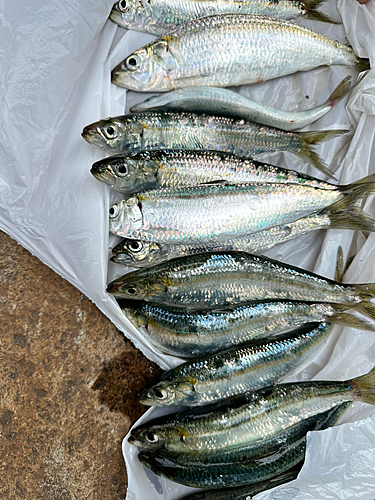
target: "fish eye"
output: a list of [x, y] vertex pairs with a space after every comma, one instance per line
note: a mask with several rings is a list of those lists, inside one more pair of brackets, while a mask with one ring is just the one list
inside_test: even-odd
[[117, 135], [116, 129], [111, 125], [110, 125], [103, 129], [103, 132], [107, 139], [112, 139], [116, 137]]
[[119, 8], [121, 12], [127, 12], [129, 9], [129, 5], [127, 1], [125, 0], [121, 0], [118, 4]]
[[146, 440], [150, 443], [157, 443], [159, 440], [158, 435], [152, 432], [147, 432], [145, 435]]
[[119, 210], [117, 205], [112, 205], [114, 206], [111, 206], [109, 210], [109, 214], [110, 218], [115, 218], [118, 214]]
[[128, 170], [127, 167], [123, 162], [115, 167], [116, 169], [117, 174], [122, 177], [127, 175], [128, 174]]
[[136, 286], [130, 285], [126, 287], [126, 292], [128, 295], [132, 295], [132, 296], [140, 294], [139, 293], [139, 291]]
[[166, 390], [159, 388], [161, 387], [157, 387], [153, 389], [153, 393], [156, 399], [161, 400], [163, 400], [167, 398], [168, 394]]
[[141, 64], [141, 60], [140, 60], [139, 56], [134, 54], [128, 57], [125, 62], [127, 69], [131, 71], [134, 71], [139, 69]]
[[143, 243], [140, 241], [133, 241], [128, 244], [128, 248], [133, 252], [136, 253], [140, 252], [143, 248]]

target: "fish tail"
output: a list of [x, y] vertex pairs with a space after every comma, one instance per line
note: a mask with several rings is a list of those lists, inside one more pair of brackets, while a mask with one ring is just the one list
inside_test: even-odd
[[330, 221], [330, 228], [335, 229], [341, 229], [358, 230], [364, 232], [371, 232], [375, 231], [375, 220], [370, 217], [369, 215], [364, 212], [358, 207], [352, 206], [348, 206], [345, 210], [339, 209], [331, 211], [331, 207], [329, 208], [328, 213]]
[[339, 84], [334, 90], [324, 105], [329, 105], [332, 107], [341, 99], [356, 87], [357, 87], [366, 75], [368, 73], [363, 73], [352, 86], [351, 82], [351, 78], [352, 77], [348, 76], [342, 80]]
[[363, 402], [370, 404], [375, 405], [375, 366], [370, 372], [366, 374], [349, 381], [352, 383], [354, 392], [356, 398]]
[[347, 210], [348, 207], [354, 204], [359, 200], [369, 195], [375, 191], [375, 174], [370, 174], [370, 175], [356, 181], [350, 184], [338, 187], [339, 191], [345, 196], [342, 199], [333, 204], [328, 208], [331, 210]]
[[329, 318], [329, 322], [340, 325], [347, 326], [361, 330], [370, 331], [375, 331], [375, 324], [371, 323], [365, 319], [355, 316], [352, 314], [342, 311], [342, 308], [348, 306], [341, 306], [341, 307], [336, 304], [331, 304], [337, 311]]
[[[362, 302], [354, 304], [349, 304], [351, 305], [347, 306], [366, 316], [372, 319], [373, 320], [375, 320], [375, 306], [370, 302], [369, 302], [368, 298], [364, 298]], [[370, 298], [373, 298], [375, 293], [375, 285], [373, 284], [365, 284], [361, 285], [354, 285], [357, 292], [360, 292], [359, 287], [362, 286], [367, 288], [372, 287], [372, 293]]]
[[344, 265], [344, 256], [342, 247], [341, 245], [338, 247], [336, 260], [335, 279], [334, 277], [335, 281], [340, 282], [342, 281]]
[[370, 64], [370, 60], [367, 58], [357, 58], [356, 67], [356, 69], [360, 72], [370, 70], [371, 68]]
[[335, 24], [342, 24], [340, 20], [335, 20], [317, 10], [325, 0], [306, 0], [302, 2], [305, 9], [304, 17], [309, 18], [307, 19], [323, 22]]
[[324, 141], [329, 140], [335, 137], [340, 136], [348, 132], [347, 130], [332, 130], [330, 131], [317, 131], [301, 132], [299, 133], [300, 143], [300, 149], [295, 153], [301, 158], [315, 166], [319, 170], [330, 178], [336, 180], [337, 180], [328, 168], [324, 162], [314, 150], [313, 152], [312, 146], [320, 142]]

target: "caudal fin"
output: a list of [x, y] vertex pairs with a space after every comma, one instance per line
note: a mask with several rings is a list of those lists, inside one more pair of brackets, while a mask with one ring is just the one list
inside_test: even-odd
[[353, 386], [355, 397], [361, 401], [370, 404], [375, 405], [375, 366], [370, 372], [366, 374], [356, 378], [350, 381]]
[[325, 0], [306, 0], [302, 2], [305, 8], [305, 12], [303, 15], [309, 19], [317, 21], [325, 22], [335, 24], [341, 24], [341, 21], [335, 20], [324, 14], [318, 11], [317, 10], [324, 1]]
[[[347, 306], [370, 318], [375, 321], [375, 305], [370, 302], [368, 298], [365, 298], [360, 302], [355, 304], [351, 304]], [[375, 284], [366, 284], [364, 285], [354, 285], [357, 292], [360, 292], [359, 287], [363, 286], [372, 290], [372, 294], [369, 298], [374, 298], [375, 290]]]
[[351, 82], [351, 78], [352, 77], [348, 76], [342, 80], [332, 93], [325, 104], [330, 104], [332, 108], [336, 103], [356, 87], [357, 87], [366, 75], [366, 73], [363, 73], [352, 86]]
[[375, 331], [375, 323], [371, 323], [365, 319], [354, 315], [347, 312], [340, 311], [340, 307], [334, 304], [331, 305], [336, 309], [337, 307], [337, 311], [329, 318], [329, 322], [362, 330], [369, 331]]
[[331, 211], [336, 210], [346, 210], [350, 206], [354, 205], [357, 201], [369, 195], [375, 191], [375, 174], [371, 174], [348, 185], [338, 186], [338, 188], [342, 194], [344, 194], [343, 198], [330, 206], [329, 208]]
[[364, 232], [371, 232], [375, 231], [375, 220], [370, 217], [369, 215], [362, 211], [359, 207], [353, 206], [349, 206], [344, 209], [340, 209], [336, 210], [331, 207], [327, 210], [330, 222], [330, 228], [335, 229], [341, 229], [358, 230]]
[[312, 148], [312, 146], [320, 142], [324, 141], [329, 140], [335, 137], [340, 136], [348, 132], [348, 130], [332, 130], [330, 131], [318, 131], [300, 132], [299, 135], [301, 143], [301, 148], [296, 153], [299, 157], [315, 166], [319, 170], [330, 178], [336, 180], [337, 180], [328, 168], [324, 162], [319, 156]]

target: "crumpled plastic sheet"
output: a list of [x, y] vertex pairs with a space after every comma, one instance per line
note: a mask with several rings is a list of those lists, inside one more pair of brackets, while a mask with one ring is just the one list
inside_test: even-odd
[[[104, 291], [108, 282], [128, 270], [108, 262], [109, 251], [120, 239], [108, 235], [108, 209], [110, 204], [121, 197], [100, 184], [90, 174], [91, 163], [105, 156], [79, 137], [84, 126], [105, 117], [123, 114], [133, 104], [144, 100], [150, 95], [124, 91], [110, 83], [110, 70], [135, 49], [154, 38], [148, 35], [123, 30], [106, 20], [114, 0], [64, 0], [31, 0], [20, 7], [15, 3], [3, 2], [0, 11], [1, 34], [0, 193], [0, 227], [45, 263], [87, 295], [144, 354], [164, 368], [176, 365], [180, 360], [157, 352], [123, 315], [114, 299]], [[259, 494], [259, 500], [340, 499], [375, 500], [374, 454], [375, 450], [375, 408], [356, 402], [345, 414], [339, 426], [309, 435], [306, 462], [297, 480], [268, 493]], [[335, 172], [341, 183], [349, 183], [375, 171], [375, 74], [373, 70], [352, 93], [323, 118], [309, 127], [312, 131], [333, 128], [351, 129], [349, 134], [318, 146], [318, 151]], [[331, 230], [312, 233], [269, 251], [268, 255], [333, 278], [338, 244], [343, 247], [345, 263], [351, 262], [344, 276], [343, 282], [375, 282], [375, 233], [366, 238], [359, 232]], [[325, 347], [294, 379], [345, 379], [368, 372], [375, 365], [375, 339], [373, 333], [335, 326]], [[285, 109], [304, 109], [323, 103], [342, 78], [355, 72], [339, 66], [294, 75], [262, 84], [242, 87], [240, 93]], [[361, 57], [369, 57], [373, 67], [375, 60], [375, 1], [361, 7], [355, 0], [339, 0], [337, 7], [344, 23], [340, 26], [304, 21], [300, 22], [344, 43], [349, 42]], [[156, 476], [138, 463], [136, 448], [129, 446], [125, 438], [123, 445], [129, 480], [128, 500], [172, 500], [191, 490]], [[319, 176], [318, 172], [287, 153], [281, 153], [259, 159]], [[363, 205], [370, 214], [375, 215], [374, 198], [370, 197]], [[329, 13], [337, 14], [335, 3], [328, 0], [324, 8]], [[163, 413], [163, 409], [150, 409], [141, 420]]]

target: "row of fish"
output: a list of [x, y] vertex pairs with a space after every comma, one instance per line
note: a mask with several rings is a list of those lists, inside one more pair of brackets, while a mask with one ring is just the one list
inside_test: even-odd
[[347, 76], [322, 105], [304, 112], [285, 112], [251, 100], [223, 87], [259, 82], [324, 65], [339, 64], [360, 70], [368, 68], [368, 61], [358, 58], [352, 49], [304, 27], [284, 20], [302, 16], [334, 23], [318, 9], [322, 1], [297, 2], [290, 0], [269, 3], [262, 0], [191, 0], [140, 2], [121, 0], [114, 5], [110, 18], [121, 26], [154, 34], [160, 37], [130, 55], [112, 71], [112, 82], [135, 91], [173, 91], [151, 98], [131, 109], [134, 114], [101, 120], [86, 127], [81, 135], [92, 145], [115, 155], [95, 163], [90, 171], [98, 180], [127, 197], [109, 208], [109, 231], [124, 238], [113, 250], [112, 261], [141, 268], [111, 282], [106, 290], [116, 297], [123, 312], [159, 351], [189, 359], [154, 382], [138, 396], [143, 404], [157, 406], [192, 406], [189, 410], [154, 419], [133, 429], [128, 442], [142, 448], [138, 460], [157, 474], [189, 486], [220, 491], [199, 493], [185, 497], [191, 499], [241, 500], [295, 478], [304, 460], [307, 431], [324, 429], [335, 424], [355, 399], [374, 405], [374, 373], [343, 382], [310, 382], [275, 385], [290, 375], [322, 348], [335, 323], [375, 331], [374, 284], [341, 284], [339, 271], [335, 281], [255, 254], [313, 230], [330, 227], [374, 231], [374, 222], [356, 203], [375, 191], [375, 175], [343, 186], [249, 159], [269, 152], [286, 151], [311, 164], [333, 180], [334, 176], [313, 148], [318, 143], [345, 134], [345, 130], [293, 132], [321, 118], [354, 87]]

